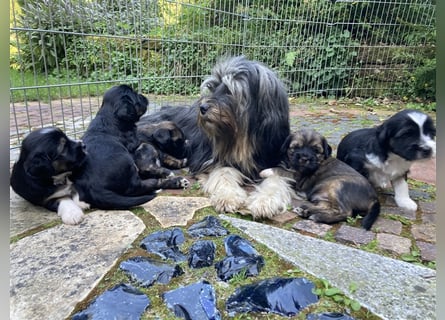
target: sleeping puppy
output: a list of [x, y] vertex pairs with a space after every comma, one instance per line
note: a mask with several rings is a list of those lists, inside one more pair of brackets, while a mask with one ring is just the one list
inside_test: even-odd
[[28, 134], [25, 138], [22, 143], [19, 157], [13, 166], [10, 180], [10, 184], [13, 190], [19, 195], [28, 201], [36, 205], [41, 206], [58, 213], [64, 223], [69, 224], [76, 224], [82, 221], [83, 217], [83, 213], [82, 209], [88, 208], [88, 204], [79, 201], [79, 197], [70, 179], [71, 175], [82, 167], [86, 158], [85, 148], [82, 142], [72, 140], [66, 136], [64, 132], [58, 128], [54, 127], [48, 127], [35, 130]]
[[435, 156], [436, 148], [435, 138], [436, 134], [435, 126], [431, 117], [417, 110], [404, 110], [397, 113], [376, 127], [361, 129], [351, 132], [342, 139], [337, 149], [337, 158], [347, 163], [367, 178], [374, 187], [387, 188], [393, 186], [396, 204], [404, 210], [417, 211], [417, 204], [409, 197], [409, 188], [407, 182], [407, 175], [413, 162], [430, 159]]
[[293, 209], [299, 216], [323, 223], [334, 223], [346, 220], [348, 217], [365, 216], [361, 222], [363, 228], [369, 230], [377, 218], [380, 212], [380, 205], [376, 191], [366, 179], [351, 167], [331, 156], [332, 150], [325, 138], [316, 131], [308, 129], [295, 132], [286, 139], [281, 150], [283, 156], [282, 167], [263, 170], [260, 175], [264, 177], [276, 174], [292, 177], [297, 192], [304, 195], [309, 202]]
[[152, 123], [146, 120], [142, 120], [137, 123], [137, 135], [140, 141], [143, 142], [150, 143], [158, 149], [161, 162], [161, 164], [171, 169], [179, 169], [187, 166], [187, 161], [186, 157], [188, 142], [185, 138], [185, 136], [181, 129], [172, 121], [161, 121], [156, 123]]
[[160, 157], [161, 155], [159, 151], [153, 144], [144, 142], [145, 143], [141, 143], [134, 153], [134, 157], [135, 163], [139, 171], [139, 175], [143, 178], [150, 178], [148, 177], [157, 178], [165, 178], [169, 176], [173, 176], [174, 174], [172, 171], [166, 168], [162, 167], [162, 165]]
[[82, 139], [86, 147], [88, 155], [84, 168], [81, 173], [73, 177], [75, 186], [79, 193], [80, 199], [88, 203], [93, 207], [101, 209], [125, 209], [145, 203], [155, 197], [157, 191], [162, 188], [182, 188], [188, 186], [188, 181], [181, 177], [173, 177], [165, 179], [148, 178], [144, 179], [139, 176], [137, 167], [133, 158], [133, 153], [139, 145], [137, 134], [136, 123], [142, 114], [146, 113], [148, 102], [147, 98], [136, 92], [130, 87], [125, 85], [111, 87], [104, 95], [101, 107], [92, 121]]

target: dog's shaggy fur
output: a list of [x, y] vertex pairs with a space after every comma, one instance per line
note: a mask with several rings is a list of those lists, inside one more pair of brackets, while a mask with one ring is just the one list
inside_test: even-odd
[[192, 173], [201, 175], [204, 190], [209, 194], [215, 208], [219, 211], [232, 212], [247, 206], [254, 218], [270, 217], [284, 210], [289, 202], [292, 191], [284, 179], [274, 177], [262, 182], [250, 195], [242, 188], [242, 184], [256, 182], [261, 170], [278, 165], [278, 156], [281, 145], [289, 134], [289, 112], [288, 97], [284, 86], [275, 73], [263, 64], [239, 56], [221, 60], [215, 65], [210, 76], [201, 85], [201, 98], [190, 107], [165, 107], [155, 114], [144, 116], [143, 121], [156, 122], [165, 120], [174, 121], [183, 131], [190, 143], [187, 156], [189, 168]]
[[88, 208], [88, 204], [81, 202], [70, 178], [73, 173], [81, 168], [86, 158], [85, 148], [82, 142], [71, 140], [61, 129], [54, 127], [48, 127], [35, 130], [28, 134], [22, 142], [20, 154], [13, 167], [10, 178], [10, 183], [13, 190], [19, 195], [33, 204], [44, 207], [50, 210], [58, 213], [64, 223], [69, 224], [76, 224], [82, 221], [83, 217], [83, 213], [82, 209]]
[[393, 186], [396, 204], [400, 207], [410, 211], [417, 211], [417, 204], [409, 197], [409, 188], [407, 182], [407, 175], [413, 162], [426, 160], [435, 156], [436, 148], [435, 136], [436, 130], [432, 118], [426, 114], [416, 110], [404, 110], [397, 113], [376, 127], [360, 129], [350, 133], [343, 138], [338, 147], [337, 158], [347, 163], [367, 178], [377, 188], [387, 188]]
[[82, 139], [86, 147], [88, 155], [84, 168], [79, 174], [73, 177], [74, 183], [82, 201], [88, 202], [91, 206], [101, 209], [125, 209], [142, 204], [154, 198], [157, 190], [166, 187], [182, 188], [189, 184], [187, 180], [181, 177], [173, 177], [166, 180], [151, 178], [143, 179], [139, 176], [138, 169], [132, 155], [139, 145], [136, 129], [136, 123], [147, 110], [148, 101], [146, 97], [134, 91], [130, 86], [120, 85], [111, 88], [104, 95], [102, 104], [97, 114], [90, 124]]
[[317, 222], [330, 223], [345, 221], [348, 217], [363, 216], [362, 225], [365, 229], [369, 230], [377, 218], [380, 212], [380, 205], [377, 194], [367, 179], [345, 163], [331, 156], [332, 150], [325, 137], [311, 129], [297, 131], [288, 137], [282, 147], [283, 162], [282, 166], [284, 170], [278, 168], [268, 169], [261, 172], [261, 176], [269, 176], [273, 174], [279, 174], [292, 177], [295, 184], [296, 191], [303, 196], [310, 202], [294, 209], [296, 213], [304, 218], [308, 218]]

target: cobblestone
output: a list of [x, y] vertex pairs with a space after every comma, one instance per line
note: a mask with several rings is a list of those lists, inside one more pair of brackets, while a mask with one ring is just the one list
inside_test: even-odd
[[357, 245], [364, 245], [370, 242], [375, 239], [375, 234], [371, 231], [367, 231], [361, 228], [353, 227], [346, 225], [342, 225], [338, 230], [335, 235], [335, 239], [340, 242], [352, 244]]
[[372, 227], [372, 231], [377, 232], [389, 233], [392, 234], [399, 235], [401, 234], [403, 225], [400, 221], [398, 221], [382, 218], [378, 218], [377, 220]]
[[431, 224], [421, 224], [419, 225], [413, 225], [411, 229], [412, 234], [415, 239], [417, 240], [429, 242], [436, 242], [436, 229], [435, 225]]
[[378, 248], [382, 249], [395, 254], [400, 255], [411, 252], [411, 246], [412, 244], [410, 239], [403, 237], [391, 234], [383, 233], [377, 233], [377, 243]]
[[304, 233], [308, 233], [319, 237], [324, 237], [332, 228], [333, 227], [326, 224], [318, 223], [311, 220], [301, 220], [293, 225], [292, 228], [296, 230], [300, 231]]
[[435, 261], [436, 259], [436, 245], [431, 243], [420, 241], [416, 241], [416, 244], [420, 251], [422, 260], [429, 261]]

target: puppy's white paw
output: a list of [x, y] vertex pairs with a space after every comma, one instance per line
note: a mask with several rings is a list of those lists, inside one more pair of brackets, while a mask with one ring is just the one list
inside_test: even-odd
[[58, 214], [61, 218], [64, 224], [75, 225], [79, 223], [83, 220], [84, 216], [82, 209], [71, 199], [62, 199], [59, 203], [58, 210]]
[[272, 168], [270, 168], [262, 170], [259, 174], [261, 178], [266, 178], [271, 176], [274, 175], [274, 172]]
[[183, 177], [180, 181], [180, 186], [183, 188], [188, 188], [190, 185], [190, 181], [188, 179], [184, 178]]
[[410, 211], [416, 211], [418, 207], [416, 203], [411, 198], [401, 197], [395, 197], [395, 201], [398, 206], [403, 209]]

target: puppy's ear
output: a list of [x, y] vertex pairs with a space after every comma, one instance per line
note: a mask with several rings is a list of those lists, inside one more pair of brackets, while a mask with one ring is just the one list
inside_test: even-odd
[[332, 149], [330, 145], [328, 144], [327, 139], [323, 138], [322, 140], [324, 156], [325, 158], [326, 159], [330, 157], [332, 153]]
[[114, 111], [114, 115], [120, 120], [126, 122], [136, 122], [139, 118], [136, 109], [131, 100], [129, 96], [124, 96], [117, 102], [116, 103], [118, 104], [116, 110]]
[[28, 158], [24, 163], [24, 169], [26, 173], [34, 177], [51, 177], [55, 172], [53, 167], [51, 161], [47, 155], [42, 153], [40, 153]]
[[154, 141], [159, 145], [163, 145], [167, 143], [170, 139], [170, 130], [163, 128], [159, 128], [154, 131], [153, 136]]
[[388, 126], [382, 125], [377, 127], [377, 131], [376, 136], [377, 134], [377, 139], [380, 145], [385, 147], [386, 148], [389, 142], [391, 135], [390, 128], [389, 130]]

